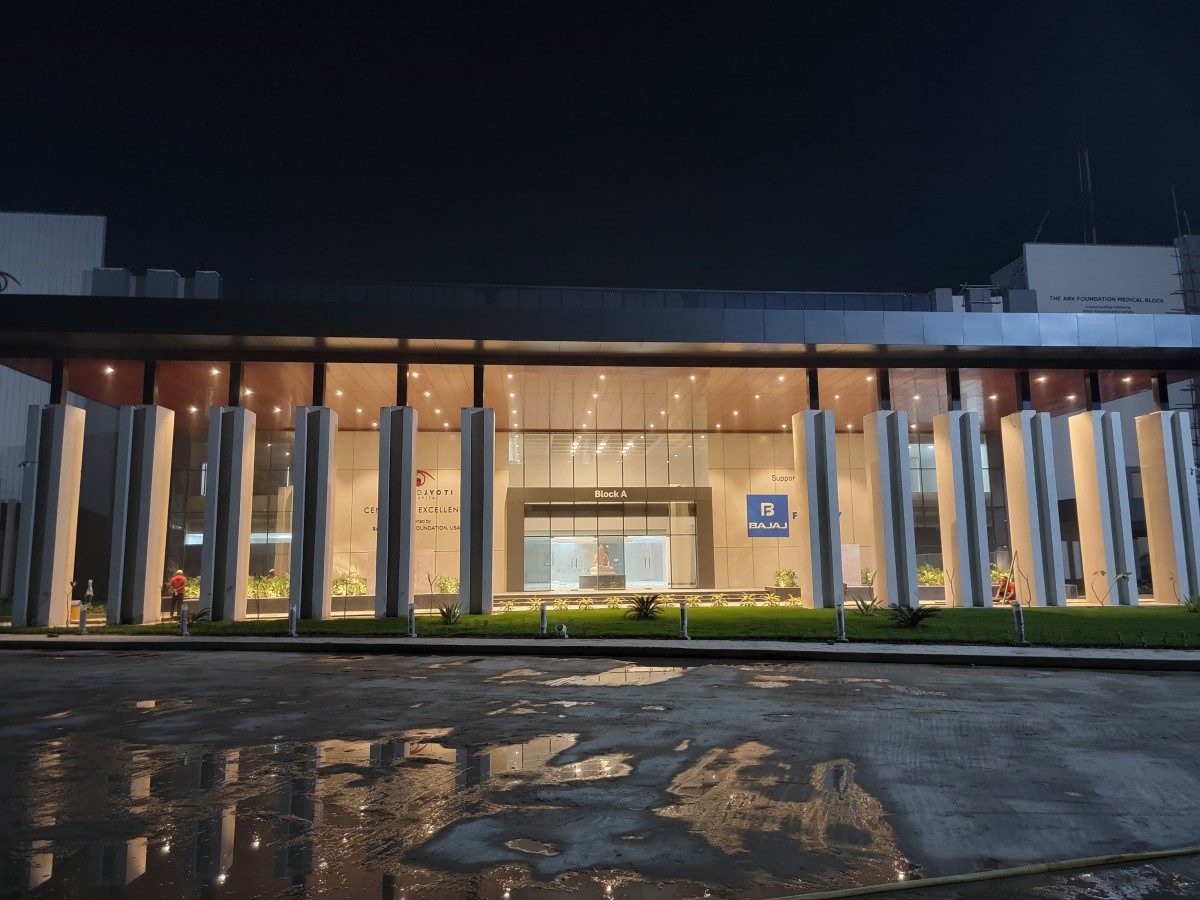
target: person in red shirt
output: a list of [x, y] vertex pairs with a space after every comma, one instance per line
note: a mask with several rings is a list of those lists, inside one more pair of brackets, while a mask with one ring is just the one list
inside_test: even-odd
[[184, 597], [186, 583], [186, 579], [182, 569], [179, 569], [171, 579], [169, 583], [172, 592], [171, 617], [176, 617], [179, 613]]

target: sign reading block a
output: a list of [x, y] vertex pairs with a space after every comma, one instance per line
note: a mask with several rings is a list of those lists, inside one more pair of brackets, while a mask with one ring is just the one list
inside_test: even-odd
[[752, 494], [747, 496], [747, 510], [748, 536], [752, 538], [759, 537], [769, 537], [784, 538], [789, 536], [790, 520], [787, 495], [774, 495]]

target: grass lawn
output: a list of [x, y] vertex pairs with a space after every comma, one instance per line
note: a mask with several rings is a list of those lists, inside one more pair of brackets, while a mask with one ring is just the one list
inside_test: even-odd
[[[1180, 608], [1107, 608], [1027, 609], [1025, 613], [1027, 637], [1035, 645], [1073, 647], [1129, 647], [1200, 649], [1200, 616]], [[847, 609], [846, 624], [849, 640], [868, 641], [1007, 645], [1013, 640], [1013, 615], [1008, 607], [989, 609], [943, 609], [917, 629], [896, 628], [883, 611], [866, 616]], [[689, 633], [693, 639], [762, 639], [823, 641], [832, 639], [835, 629], [833, 611], [778, 607], [690, 608]], [[678, 636], [678, 608], [669, 606], [656, 620], [627, 619], [623, 610], [548, 611], [550, 627], [563, 622], [574, 638], [674, 638]], [[418, 616], [417, 626], [420, 637], [461, 636], [496, 638], [537, 636], [538, 612], [528, 611], [486, 616], [463, 616], [455, 625], [445, 625], [436, 617]], [[302, 636], [384, 636], [405, 634], [406, 620], [355, 618], [299, 622]], [[288, 631], [285, 620], [195, 623], [189, 628], [193, 635], [282, 636]], [[95, 634], [175, 634], [179, 626], [168, 623], [159, 625], [92, 628]], [[44, 633], [48, 629], [10, 629], [7, 633]], [[75, 629], [52, 629], [67, 634]]]

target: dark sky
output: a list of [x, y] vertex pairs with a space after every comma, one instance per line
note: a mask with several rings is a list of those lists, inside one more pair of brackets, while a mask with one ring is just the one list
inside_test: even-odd
[[229, 277], [291, 277], [806, 290], [919, 290], [980, 280], [1016, 255], [1050, 209], [1042, 240], [1077, 241], [1081, 235], [1075, 120], [1087, 116], [1100, 242], [1166, 244], [1175, 236], [1171, 184], [1200, 230], [1200, 2], [1084, 0], [977, 2], [817, 2], [464, 4], [434, 0], [384, 14], [328, 4], [322, 13], [225, 13], [206, 3], [195, 17], [162, 17], [177, 4], [122, 4], [10, 4], [0, 53], [2, 209], [108, 214], [110, 265], [217, 269]]

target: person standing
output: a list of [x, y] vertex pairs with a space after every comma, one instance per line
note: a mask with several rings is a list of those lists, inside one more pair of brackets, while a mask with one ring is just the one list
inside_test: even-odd
[[179, 613], [182, 604], [184, 600], [185, 589], [187, 581], [182, 569], [178, 569], [169, 582], [172, 593], [172, 600], [170, 613], [171, 617], [176, 617]]

